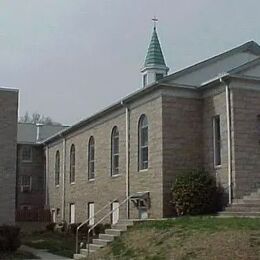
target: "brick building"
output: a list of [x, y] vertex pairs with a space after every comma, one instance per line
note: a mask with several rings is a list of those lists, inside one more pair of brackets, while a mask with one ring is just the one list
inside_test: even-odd
[[58, 125], [47, 125], [27, 123], [18, 123], [17, 134], [17, 175], [16, 182], [17, 180], [16, 191], [16, 209], [22, 210], [23, 209], [39, 209], [44, 208], [45, 202], [45, 192], [46, 188], [45, 175], [45, 158], [42, 141], [47, 138], [57, 133], [66, 128], [66, 127]]
[[0, 225], [5, 224], [14, 224], [15, 220], [15, 195], [16, 173], [16, 146], [17, 124], [18, 97], [18, 91], [16, 90], [1, 88], [0, 91], [0, 140], [1, 147], [0, 152], [0, 208]]

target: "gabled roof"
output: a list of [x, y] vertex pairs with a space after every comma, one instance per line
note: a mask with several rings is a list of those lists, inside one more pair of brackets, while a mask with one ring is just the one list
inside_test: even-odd
[[[247, 77], [241, 77], [235, 76], [236, 71], [237, 72], [242, 71], [260, 62], [260, 46], [256, 43], [253, 40], [242, 45], [230, 50], [208, 59], [186, 68], [182, 70], [167, 76], [160, 80], [123, 98], [118, 102], [95, 114], [77, 123], [72, 126], [57, 133], [50, 137], [45, 140], [42, 140], [42, 144], [48, 144], [77, 130], [85, 126], [102, 117], [107, 115], [116, 110], [120, 108], [124, 105], [145, 95], [161, 88], [173, 88], [178, 89], [184, 88], [189, 89], [192, 91], [197, 91], [199, 87], [209, 86], [213, 83], [219, 81], [219, 78], [222, 77], [229, 78], [234, 77], [244, 79]], [[207, 73], [205, 81], [198, 84], [190, 84], [180, 83], [174, 80], [184, 76], [189, 76], [194, 72], [205, 77], [203, 70], [212, 64], [213, 67], [211, 75]], [[233, 62], [230, 66], [225, 66], [222, 72], [223, 67], [219, 66], [219, 62], [232, 57], [232, 56], [236, 56]], [[242, 53], [246, 53], [251, 55], [240, 56], [235, 54], [240, 54]], [[217, 69], [215, 70], [214, 63], [218, 63]], [[231, 72], [233, 74], [235, 75], [231, 76]]]
[[164, 58], [160, 44], [157, 34], [156, 29], [156, 27], [154, 27], [152, 36], [151, 40], [146, 57], [144, 65], [144, 67], [148, 67], [154, 65], [161, 65], [166, 66]]
[[17, 128], [17, 143], [20, 144], [37, 144], [41, 142], [43, 140], [69, 127], [65, 126], [59, 125], [47, 125], [28, 123], [18, 123]]
[[[219, 73], [225, 73], [230, 70], [247, 63], [259, 57], [260, 55], [260, 47], [257, 43], [253, 41], [249, 41], [249, 42], [227, 51], [218, 55], [212, 57], [196, 64], [183, 69], [163, 78], [160, 82], [171, 83], [175, 82], [194, 85], [200, 85], [204, 79], [204, 81], [210, 78], [216, 77]], [[212, 71], [209, 73], [204, 71], [211, 67], [212, 67]], [[189, 82], [185, 81], [188, 76], [190, 77]], [[227, 64], [224, 60], [228, 60]], [[234, 57], [232, 64], [232, 58]], [[240, 54], [241, 58], [238, 57]], [[201, 82], [198, 81], [201, 79]]]

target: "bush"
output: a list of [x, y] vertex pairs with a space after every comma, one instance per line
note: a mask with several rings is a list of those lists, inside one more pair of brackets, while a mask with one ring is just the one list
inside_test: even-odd
[[101, 222], [100, 224], [97, 224], [97, 225], [94, 229], [95, 236], [96, 234], [98, 236], [100, 233], [104, 233], [105, 229], [103, 224]]
[[15, 251], [19, 248], [21, 244], [20, 239], [20, 228], [15, 226], [14, 226], [2, 225], [4, 226], [0, 226], [0, 251], [6, 252], [9, 251]]
[[73, 224], [69, 224], [68, 229], [69, 232], [73, 234], [76, 234], [77, 227], [82, 223], [71, 223]]
[[186, 215], [194, 215], [212, 213], [216, 212], [219, 208], [219, 203], [222, 199], [220, 190], [216, 186], [216, 181], [214, 177], [213, 177], [203, 170], [190, 170], [192, 171], [185, 172], [178, 175], [172, 189], [173, 201], [176, 210], [177, 216]]
[[50, 223], [46, 225], [46, 230], [49, 231], [54, 232], [56, 224], [57, 223]]

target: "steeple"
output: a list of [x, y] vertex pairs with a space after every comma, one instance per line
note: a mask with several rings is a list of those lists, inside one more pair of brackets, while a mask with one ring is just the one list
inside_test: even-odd
[[143, 87], [147, 86], [147, 85], [159, 80], [165, 76], [166, 76], [169, 69], [166, 65], [162, 51], [158, 37], [156, 27], [156, 22], [159, 21], [155, 18], [153, 19], [154, 23], [154, 26], [151, 40], [142, 70], [141, 70], [143, 78]]

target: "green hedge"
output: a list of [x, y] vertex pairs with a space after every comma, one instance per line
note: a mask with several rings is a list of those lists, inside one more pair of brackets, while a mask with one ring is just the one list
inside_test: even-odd
[[203, 170], [193, 170], [185, 172], [179, 174], [176, 179], [172, 189], [173, 202], [176, 212], [178, 216], [185, 215], [195, 215], [202, 214], [213, 213], [219, 210], [221, 206], [222, 202], [222, 193], [221, 189], [216, 186], [216, 182], [215, 178]]

